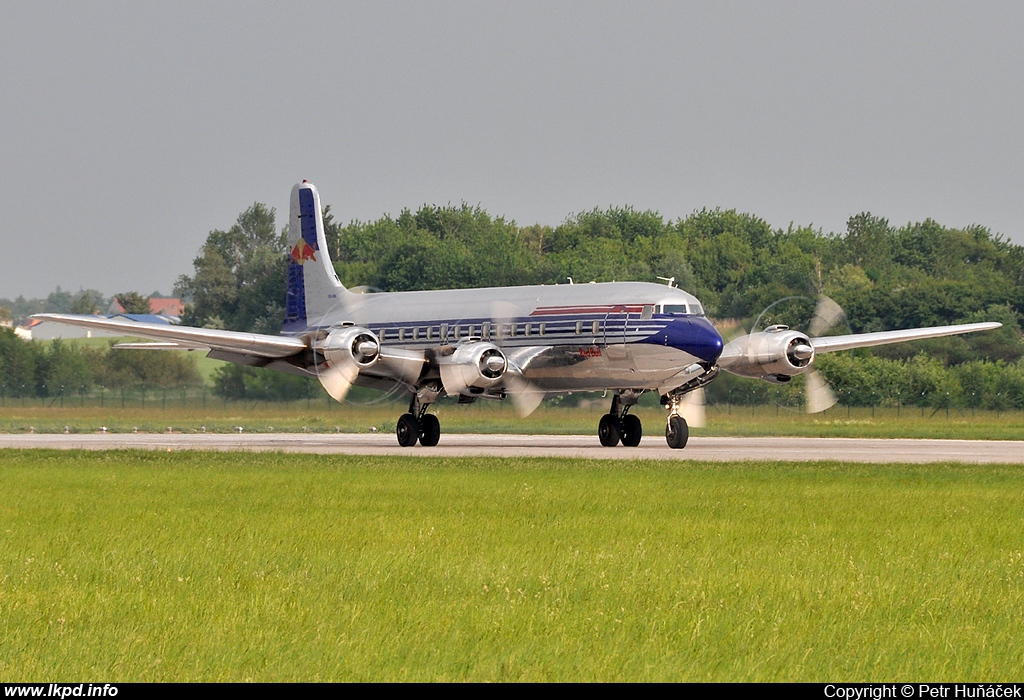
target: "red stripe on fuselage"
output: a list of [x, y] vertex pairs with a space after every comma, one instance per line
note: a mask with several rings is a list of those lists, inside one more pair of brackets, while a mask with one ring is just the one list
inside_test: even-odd
[[606, 305], [584, 306], [562, 307], [540, 307], [533, 311], [529, 316], [552, 315], [587, 314], [614, 313], [641, 313], [643, 309], [644, 304], [634, 305], [627, 304], [623, 305]]

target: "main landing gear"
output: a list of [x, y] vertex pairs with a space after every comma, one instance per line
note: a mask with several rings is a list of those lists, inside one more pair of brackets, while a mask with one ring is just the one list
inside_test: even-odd
[[635, 447], [639, 445], [643, 434], [641, 420], [636, 416], [628, 413], [629, 409], [637, 403], [640, 393], [631, 391], [614, 394], [609, 412], [600, 419], [598, 430], [598, 435], [601, 445], [608, 447], [613, 447], [620, 443], [628, 447]]
[[414, 446], [417, 441], [424, 447], [432, 447], [438, 444], [441, 432], [439, 422], [435, 415], [426, 413], [427, 408], [435, 401], [440, 394], [440, 389], [432, 386], [424, 386], [413, 396], [408, 413], [402, 415], [399, 419], [396, 426], [396, 435], [400, 446], [407, 447]]
[[432, 447], [438, 444], [440, 436], [440, 426], [436, 415], [424, 413], [418, 421], [412, 413], [406, 413], [399, 418], [396, 428], [396, 433], [398, 441], [401, 446], [408, 447], [414, 446], [418, 440], [423, 447]]

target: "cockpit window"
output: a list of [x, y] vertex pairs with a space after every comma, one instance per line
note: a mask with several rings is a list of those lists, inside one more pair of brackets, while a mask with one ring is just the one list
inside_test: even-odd
[[704, 312], [702, 306], [698, 303], [694, 302], [689, 304], [665, 304], [663, 307], [663, 312], [667, 314], [694, 315], [703, 316]]

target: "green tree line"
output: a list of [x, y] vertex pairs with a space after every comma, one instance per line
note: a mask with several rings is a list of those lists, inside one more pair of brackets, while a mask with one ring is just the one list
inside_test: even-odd
[[[325, 225], [330, 255], [343, 284], [385, 291], [565, 283], [570, 276], [577, 282], [671, 278], [701, 299], [711, 317], [747, 319], [782, 297], [828, 294], [845, 308], [854, 332], [950, 323], [995, 314], [1019, 327], [1024, 306], [1024, 249], [979, 226], [953, 230], [930, 220], [898, 227], [866, 212], [850, 218], [845, 232], [837, 234], [805, 227], [774, 229], [758, 217], [733, 210], [702, 210], [673, 222], [655, 212], [616, 207], [573, 215], [559, 226], [522, 226], [464, 204], [441, 207], [428, 205], [374, 221], [340, 224], [326, 206]], [[241, 330], [277, 331], [282, 314], [287, 230], [277, 230], [274, 210], [258, 203], [243, 212], [228, 231], [213, 230], [194, 262], [193, 274], [180, 276], [175, 291], [188, 300], [191, 321]]]
[[9, 328], [0, 328], [0, 393], [6, 397], [51, 397], [76, 394], [102, 386], [109, 389], [147, 386], [165, 388], [200, 385], [202, 381], [193, 355], [175, 352], [150, 352], [87, 347], [58, 340], [43, 343], [20, 340]]
[[[368, 222], [339, 223], [328, 205], [324, 214], [329, 253], [345, 286], [387, 291], [575, 282], [670, 279], [701, 299], [709, 316], [742, 333], [757, 315], [780, 299], [797, 297], [797, 301], [775, 306], [762, 323], [775, 322], [804, 329], [817, 295], [828, 294], [847, 311], [843, 332], [862, 332], [986, 320], [1003, 322], [1001, 331], [897, 345], [821, 359], [821, 369], [840, 389], [841, 401], [859, 402], [894, 394], [892, 376], [910, 376], [922, 366], [937, 364], [950, 391], [924, 391], [924, 395], [998, 396], [987, 403], [1003, 402], [1013, 391], [981, 392], [968, 369], [1006, 387], [1013, 386], [1024, 352], [1020, 333], [1024, 303], [1024, 249], [981, 227], [949, 228], [931, 220], [898, 226], [866, 212], [850, 218], [845, 231], [834, 233], [808, 227], [773, 228], [761, 218], [734, 210], [701, 210], [671, 222], [656, 212], [617, 207], [574, 214], [558, 225], [523, 226], [464, 203], [457, 206], [425, 206]], [[185, 324], [276, 333], [283, 317], [287, 230], [277, 226], [275, 210], [258, 202], [243, 212], [229, 229], [211, 231], [195, 259], [192, 274], [181, 275], [174, 290], [187, 301]], [[240, 397], [304, 396], [308, 390], [305, 380], [234, 366], [222, 369], [216, 379], [218, 393]], [[720, 380], [711, 387], [737, 396], [775, 391], [769, 386], [733, 392], [730, 381]], [[907, 379], [899, 400], [914, 394], [915, 380]]]

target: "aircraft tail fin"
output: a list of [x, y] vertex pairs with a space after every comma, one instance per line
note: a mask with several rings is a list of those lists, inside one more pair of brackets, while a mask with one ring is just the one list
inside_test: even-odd
[[350, 292], [342, 285], [334, 269], [328, 253], [319, 194], [314, 185], [304, 181], [293, 187], [290, 200], [289, 253], [287, 263], [287, 289], [285, 318], [282, 331], [286, 333], [300, 332], [310, 327], [319, 325], [326, 314], [336, 308]]

